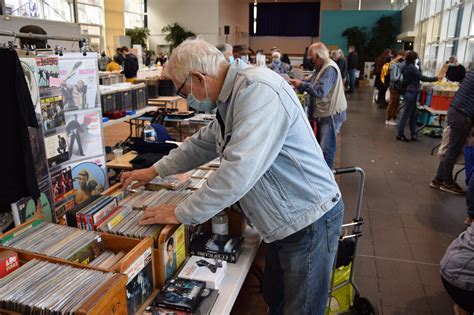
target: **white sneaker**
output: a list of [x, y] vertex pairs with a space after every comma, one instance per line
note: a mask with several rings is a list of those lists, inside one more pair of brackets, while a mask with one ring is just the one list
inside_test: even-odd
[[395, 120], [391, 120], [386, 123], [390, 126], [397, 126], [397, 122]]
[[390, 123], [389, 119], [388, 121], [387, 119], [385, 122], [385, 125], [389, 125]]

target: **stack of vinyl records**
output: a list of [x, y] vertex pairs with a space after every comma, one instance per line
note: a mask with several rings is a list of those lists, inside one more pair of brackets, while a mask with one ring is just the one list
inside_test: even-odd
[[178, 190], [182, 189], [188, 185], [191, 179], [191, 173], [183, 173], [185, 174], [180, 174], [168, 176], [163, 178], [157, 177], [151, 181], [146, 185], [146, 188], [152, 190], [166, 189], [173, 190]]
[[150, 237], [157, 241], [163, 227], [163, 225], [154, 224], [152, 225], [140, 225], [140, 220], [144, 212], [139, 210], [134, 210], [129, 206], [119, 206], [117, 210], [104, 221], [98, 228], [98, 230], [107, 233], [142, 239]]
[[63, 259], [84, 264], [88, 264], [105, 251], [101, 235], [95, 232], [68, 227], [37, 220], [16, 233], [5, 236], [1, 241], [1, 245], [11, 248]]
[[186, 187], [187, 189], [196, 190], [200, 188], [206, 183], [207, 179], [205, 178], [191, 178], [190, 182], [189, 183]]
[[209, 169], [198, 169], [191, 173], [191, 178], [204, 178], [208, 179], [209, 177], [215, 173], [215, 170]]
[[129, 197], [120, 202], [120, 206], [129, 206], [136, 210], [145, 210], [146, 208], [155, 207], [166, 204], [169, 205], [178, 205], [185, 200], [192, 194], [192, 190], [173, 191], [163, 190], [158, 191], [141, 191], [133, 194]]
[[103, 286], [107, 281], [113, 277], [113, 273], [108, 273], [87, 269], [74, 268], [70, 266], [57, 264], [36, 260], [31, 260], [12, 273], [0, 280], [0, 307], [6, 309], [25, 314], [74, 314], [90, 297], [96, 293], [97, 289]]

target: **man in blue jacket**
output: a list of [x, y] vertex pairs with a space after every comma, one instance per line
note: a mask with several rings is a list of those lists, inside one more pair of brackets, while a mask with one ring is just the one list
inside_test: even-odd
[[217, 108], [217, 119], [188, 139], [178, 148], [156, 163], [153, 167], [124, 174], [121, 180], [124, 187], [136, 181], [132, 187], [143, 185], [156, 177], [185, 172], [210, 161], [219, 156], [221, 160], [220, 167], [203, 186], [178, 206], [162, 206], [147, 210], [141, 220], [141, 224], [168, 223], [200, 224], [208, 220], [227, 207], [238, 202], [244, 214], [260, 233], [267, 244], [264, 286], [264, 297], [271, 314], [323, 314], [326, 306], [332, 266], [337, 248], [343, 216], [343, 201], [333, 175], [327, 165], [304, 112], [292, 87], [279, 75], [263, 67], [251, 67], [237, 59], [231, 66], [216, 48], [203, 40], [186, 40], [174, 50], [169, 60], [169, 72], [179, 94], [186, 99], [190, 106]]

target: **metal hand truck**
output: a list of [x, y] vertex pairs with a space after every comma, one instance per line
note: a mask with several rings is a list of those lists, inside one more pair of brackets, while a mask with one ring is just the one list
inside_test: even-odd
[[363, 221], [361, 214], [362, 203], [365, 183], [365, 173], [363, 169], [358, 167], [345, 167], [333, 170], [334, 175], [339, 175], [357, 173], [360, 178], [354, 219], [349, 223], [342, 225], [342, 231], [339, 241], [338, 250], [334, 264], [331, 280], [331, 284], [329, 294], [328, 306], [326, 310], [326, 314], [378, 315], [378, 309], [366, 298], [360, 297], [360, 291], [354, 281], [354, 272], [356, 257], [358, 240], [362, 235], [361, 228]]

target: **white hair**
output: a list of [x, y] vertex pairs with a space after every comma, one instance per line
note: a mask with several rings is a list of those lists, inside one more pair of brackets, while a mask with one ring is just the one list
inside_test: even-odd
[[275, 52], [272, 52], [272, 58], [274, 57], [278, 57], [276, 58], [281, 59], [281, 53], [277, 51], [273, 51]]
[[173, 51], [168, 62], [168, 70], [171, 76], [178, 82], [182, 83], [188, 78], [190, 71], [196, 71], [207, 75], [216, 77], [219, 72], [220, 66], [226, 64], [227, 62], [224, 56], [216, 47], [201, 39], [187, 39], [176, 48]]
[[325, 60], [329, 59], [329, 52], [326, 46], [321, 42], [319, 42], [312, 44], [308, 49], [313, 58], [317, 56], [322, 59]]
[[219, 44], [215, 47], [220, 51], [221, 51], [224, 55], [228, 53], [232, 53], [233, 49], [232, 45], [231, 45], [227, 43], [222, 43], [224, 44]]

